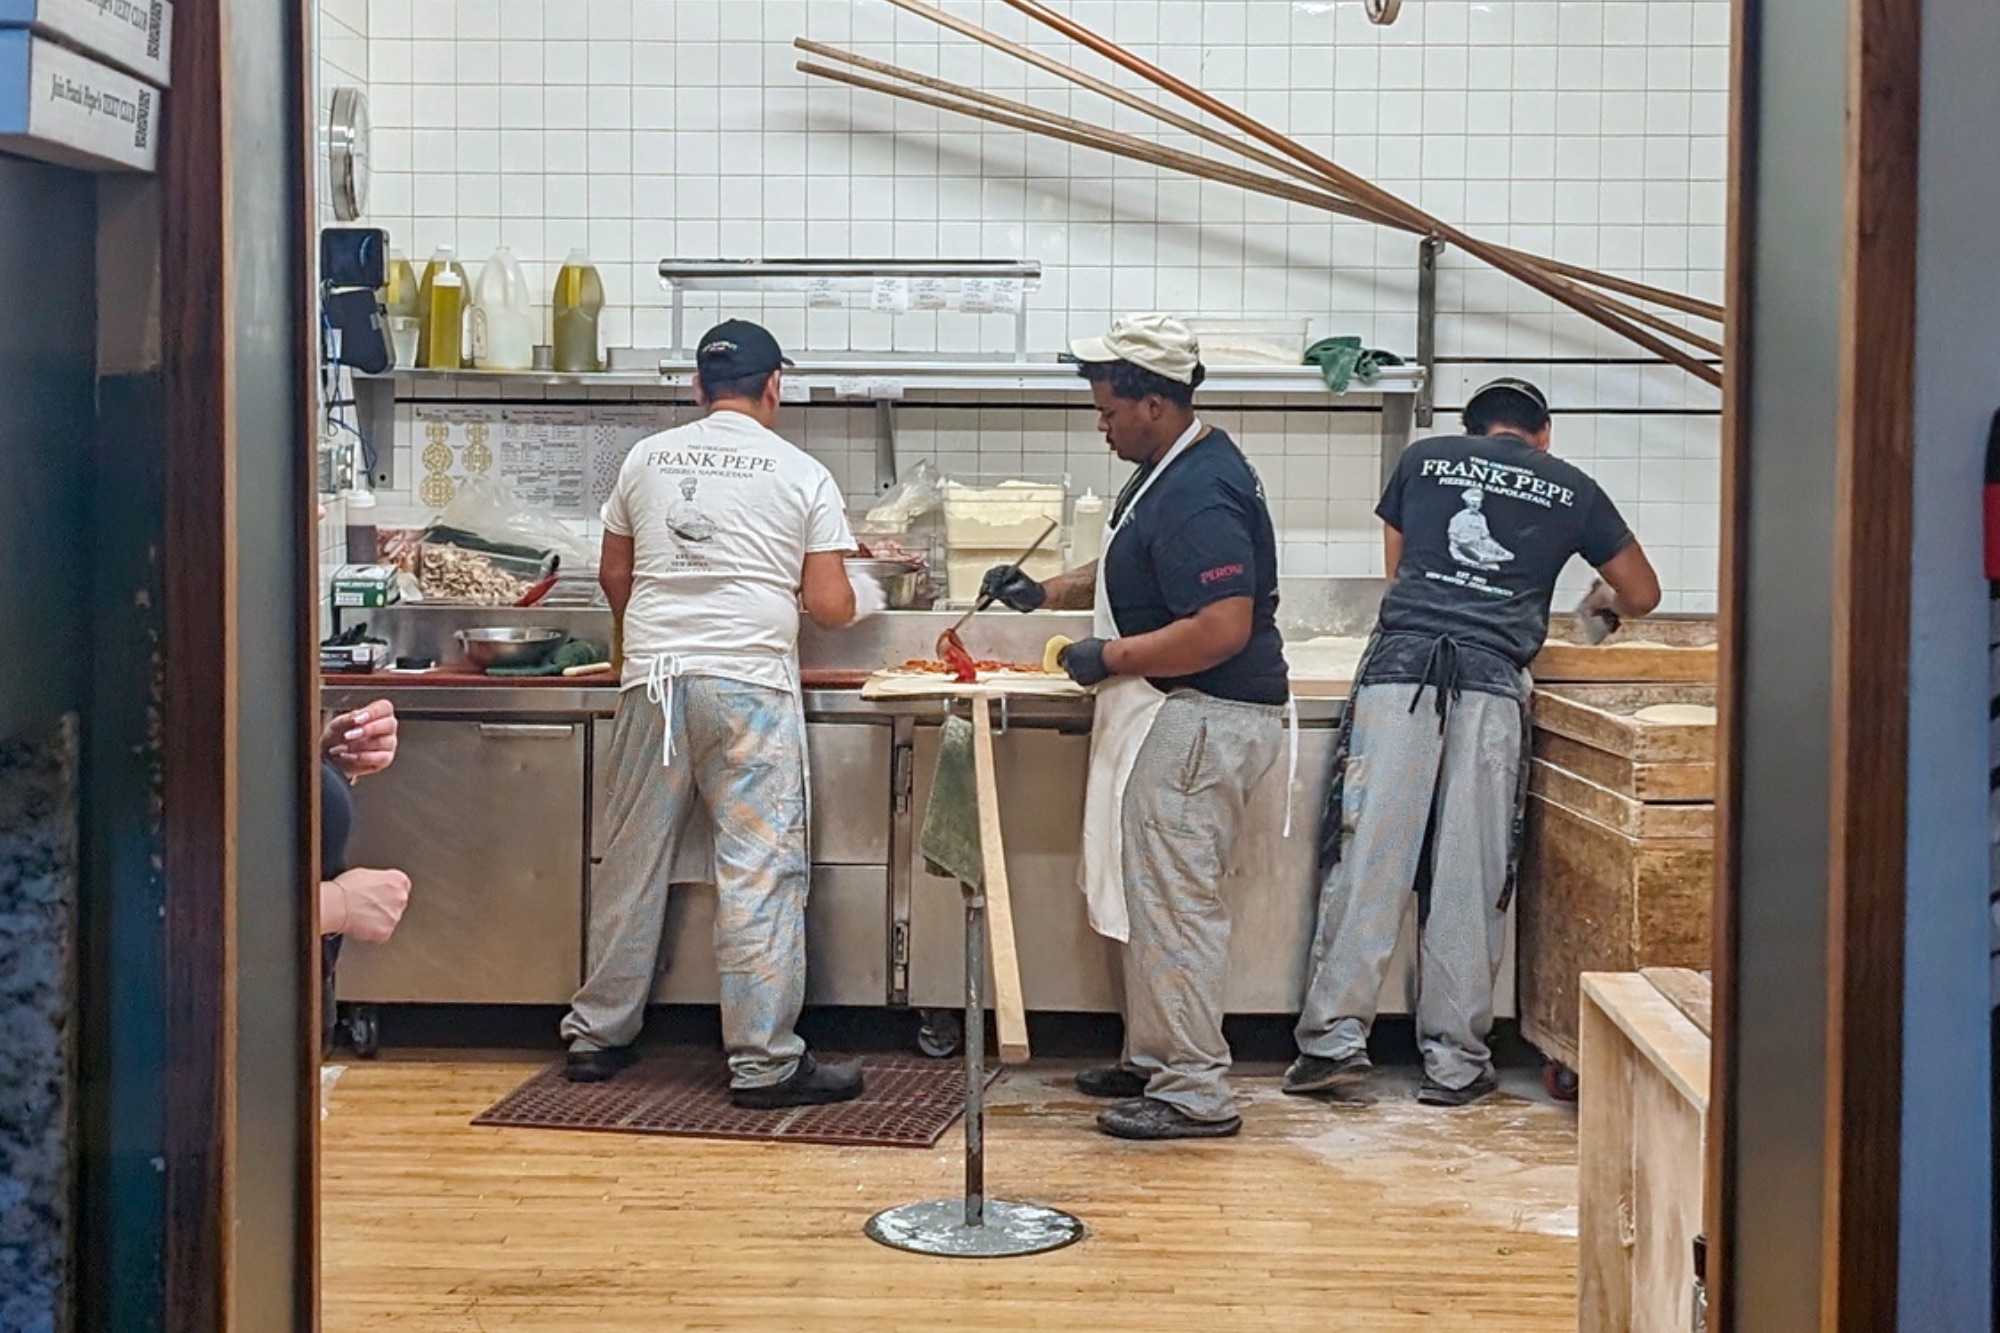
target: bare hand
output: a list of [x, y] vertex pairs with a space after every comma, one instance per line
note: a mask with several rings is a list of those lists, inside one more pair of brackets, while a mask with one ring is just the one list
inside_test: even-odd
[[383, 943], [392, 936], [407, 907], [411, 890], [410, 879], [398, 870], [354, 869], [333, 880], [345, 905], [340, 926], [337, 932], [366, 943]]
[[360, 709], [334, 717], [323, 729], [320, 743], [322, 754], [345, 776], [353, 780], [382, 772], [391, 765], [397, 752], [399, 724], [393, 704], [385, 700], [379, 700]]

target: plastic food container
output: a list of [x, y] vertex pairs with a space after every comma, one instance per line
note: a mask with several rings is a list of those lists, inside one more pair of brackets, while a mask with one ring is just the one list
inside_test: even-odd
[[1293, 366], [1301, 364], [1310, 336], [1310, 320], [1282, 317], [1192, 318], [1185, 321], [1199, 343], [1202, 364], [1211, 367], [1274, 365]]
[[947, 482], [944, 491], [945, 536], [953, 558], [963, 549], [1005, 550], [1007, 564], [1044, 533], [1050, 521], [1062, 524], [1066, 502], [1066, 488], [1059, 483], [1009, 481], [985, 489]]

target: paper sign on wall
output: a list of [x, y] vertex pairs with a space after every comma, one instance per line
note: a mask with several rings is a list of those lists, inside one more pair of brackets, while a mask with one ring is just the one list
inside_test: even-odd
[[960, 291], [962, 312], [969, 314], [981, 314], [992, 313], [996, 307], [995, 285], [993, 280], [981, 278], [962, 279]]
[[821, 277], [810, 279], [806, 285], [806, 302], [809, 309], [837, 309], [843, 306], [840, 290], [834, 279]]
[[871, 295], [871, 309], [877, 312], [899, 314], [909, 310], [911, 302], [911, 288], [908, 280], [900, 277], [876, 278]]
[[947, 286], [944, 280], [935, 278], [918, 278], [912, 285], [912, 308], [921, 311], [933, 311], [946, 309], [948, 302]]

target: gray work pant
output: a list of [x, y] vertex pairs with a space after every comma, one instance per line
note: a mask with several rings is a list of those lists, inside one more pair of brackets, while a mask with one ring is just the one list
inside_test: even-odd
[[1226, 1076], [1232, 1059], [1221, 1029], [1231, 927], [1222, 887], [1253, 789], [1277, 759], [1284, 742], [1284, 709], [1216, 699], [1184, 689], [1165, 699], [1137, 756], [1122, 808], [1123, 867], [1131, 936], [1123, 959], [1127, 1065], [1149, 1076], [1146, 1094], [1198, 1120], [1225, 1120], [1237, 1114]]
[[593, 880], [587, 977], [561, 1027], [573, 1051], [628, 1045], [637, 1037], [654, 983], [677, 844], [692, 817], [713, 818], [718, 896], [714, 938], [720, 982], [722, 1029], [734, 1086], [751, 1089], [781, 1082], [793, 1073], [806, 1047], [794, 1030], [805, 996], [804, 913], [809, 889], [804, 718], [795, 696], [783, 691], [718, 678], [684, 677], [673, 682], [673, 759], [663, 764], [663, 708], [639, 690], [626, 690], [614, 724], [605, 857]]
[[1453, 701], [1441, 733], [1433, 686], [1371, 685], [1356, 690], [1351, 706], [1356, 710], [1342, 808], [1344, 854], [1323, 883], [1308, 992], [1296, 1032], [1300, 1052], [1336, 1060], [1364, 1050], [1419, 867], [1425, 832], [1435, 812], [1429, 906], [1422, 933], [1417, 1026], [1427, 1076], [1446, 1087], [1462, 1088], [1489, 1071], [1494, 986], [1505, 948], [1505, 914], [1500, 907], [1506, 885], [1521, 749], [1521, 705], [1516, 699], [1468, 690]]

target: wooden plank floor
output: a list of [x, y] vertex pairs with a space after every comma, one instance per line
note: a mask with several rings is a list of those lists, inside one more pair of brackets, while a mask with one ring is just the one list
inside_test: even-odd
[[1508, 1075], [1505, 1094], [1475, 1108], [1442, 1112], [1413, 1104], [1414, 1073], [1389, 1070], [1382, 1100], [1368, 1108], [1283, 1098], [1272, 1067], [1245, 1068], [1245, 1134], [1235, 1141], [1166, 1145], [1119, 1144], [1093, 1132], [1091, 1104], [1067, 1087], [1066, 1066], [1038, 1064], [1002, 1077], [989, 1120], [989, 1191], [1073, 1209], [1091, 1228], [1084, 1243], [1052, 1255], [1004, 1261], [949, 1261], [890, 1252], [860, 1234], [867, 1216], [886, 1205], [956, 1194], [962, 1179], [958, 1129], [931, 1152], [709, 1142], [666, 1138], [472, 1128], [467, 1121], [534, 1071], [533, 1059], [432, 1061], [407, 1057], [328, 1071], [323, 1126], [324, 1329], [329, 1333], [660, 1333], [661, 1329], [777, 1333], [1134, 1328], [1185, 1330], [1542, 1333], [1575, 1328], [1575, 1131], [1572, 1111], [1546, 1102], [1523, 1074]]

